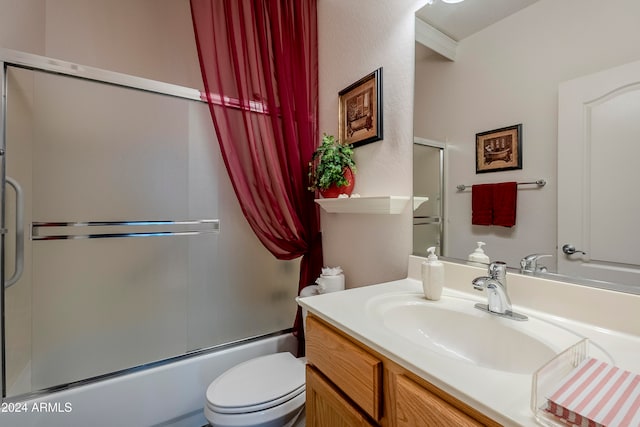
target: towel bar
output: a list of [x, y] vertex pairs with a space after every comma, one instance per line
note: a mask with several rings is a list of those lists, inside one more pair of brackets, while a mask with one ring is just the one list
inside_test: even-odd
[[[534, 184], [538, 186], [538, 187], [542, 187], [546, 185], [546, 180], [542, 179], [537, 179], [539, 180], [528, 182], [518, 182], [517, 184], [518, 186], [523, 185], [527, 185]], [[473, 187], [470, 185], [463, 185], [461, 184], [456, 187], [458, 191], [463, 191], [467, 188]]]

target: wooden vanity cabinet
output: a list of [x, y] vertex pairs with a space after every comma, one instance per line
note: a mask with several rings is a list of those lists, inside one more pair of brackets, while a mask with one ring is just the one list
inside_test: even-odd
[[403, 375], [397, 375], [395, 379], [396, 383], [396, 389], [395, 398], [393, 403], [395, 411], [395, 425], [399, 427], [436, 425], [440, 427], [468, 427], [483, 426], [483, 424], [469, 416], [446, 401], [422, 387], [415, 382]]
[[382, 361], [345, 336], [340, 334], [332, 328], [313, 317], [308, 316], [307, 320], [306, 341], [306, 353], [307, 361], [356, 404], [366, 414], [376, 421], [380, 419], [382, 412]]
[[403, 427], [415, 426], [462, 427], [501, 425], [417, 376], [316, 317], [309, 315], [306, 321], [307, 328], [306, 335], [307, 378], [306, 389], [306, 426], [311, 427], [360, 426]]

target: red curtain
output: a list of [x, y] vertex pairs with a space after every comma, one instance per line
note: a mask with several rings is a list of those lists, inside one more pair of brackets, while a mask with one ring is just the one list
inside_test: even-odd
[[[308, 190], [307, 165], [319, 141], [318, 122], [318, 74], [316, 0], [191, 0], [191, 11], [205, 92], [224, 161], [243, 212], [255, 234], [267, 249], [278, 259], [288, 260], [302, 256], [299, 289], [313, 283], [322, 268], [322, 254], [318, 212], [313, 193]], [[300, 338], [302, 333], [299, 309], [294, 328]]]

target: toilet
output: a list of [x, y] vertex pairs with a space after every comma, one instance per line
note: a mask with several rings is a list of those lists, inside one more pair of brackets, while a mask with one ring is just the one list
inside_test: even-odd
[[292, 427], [304, 424], [305, 382], [305, 358], [294, 358], [291, 353], [283, 352], [258, 357], [235, 366], [224, 373], [211, 383], [206, 392], [205, 416], [212, 427], [249, 427], [253, 426], [276, 427]]
[[[212, 427], [305, 427], [305, 372], [306, 358], [295, 358], [290, 352], [282, 352], [258, 357], [239, 364], [226, 371], [209, 385], [206, 393], [205, 416]], [[319, 294], [318, 285], [312, 285], [301, 289], [300, 298]], [[306, 310], [302, 309], [303, 326], [306, 334]]]

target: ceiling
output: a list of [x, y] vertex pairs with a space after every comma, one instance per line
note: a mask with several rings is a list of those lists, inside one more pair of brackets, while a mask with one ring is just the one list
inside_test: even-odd
[[432, 5], [428, 4], [416, 12], [417, 17], [456, 41], [459, 41], [524, 8], [539, 0], [467, 0], [460, 3], [452, 4], [445, 3], [440, 0], [432, 0]]

